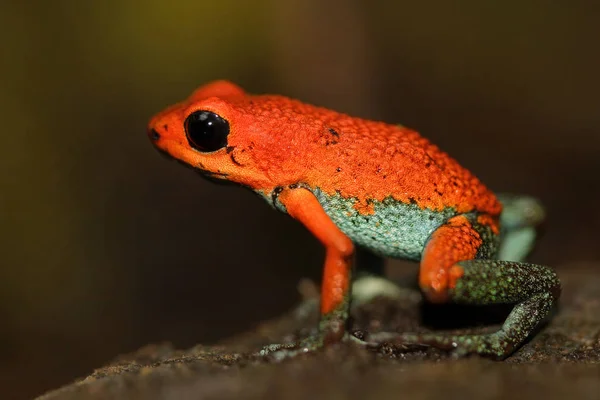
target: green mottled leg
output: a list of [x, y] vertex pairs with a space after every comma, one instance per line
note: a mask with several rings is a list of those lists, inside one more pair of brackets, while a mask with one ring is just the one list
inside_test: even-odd
[[501, 359], [511, 354], [549, 314], [560, 294], [560, 283], [556, 274], [548, 267], [518, 262], [487, 260], [470, 260], [457, 263], [465, 273], [457, 282], [455, 288], [449, 290], [450, 300], [456, 303], [478, 305], [503, 304], [516, 304], [500, 330], [492, 334], [469, 335], [448, 335], [431, 333], [421, 334], [410, 334], [371, 336], [370, 342], [387, 342], [404, 345], [411, 344], [422, 344], [444, 349], [453, 350], [460, 355], [472, 353], [492, 356]]
[[543, 221], [545, 217], [544, 209], [539, 201], [531, 197], [519, 195], [501, 194], [497, 196], [503, 205], [503, 211], [500, 217], [501, 233], [501, 243], [498, 254], [496, 258], [509, 261], [523, 261], [533, 248], [537, 234], [537, 229]]
[[348, 340], [356, 342], [360, 342], [359, 340], [345, 332], [345, 324], [348, 317], [348, 298], [346, 298], [340, 305], [330, 312], [321, 316], [318, 327], [318, 331], [309, 336], [294, 343], [282, 344], [273, 344], [265, 346], [255, 355], [260, 356], [269, 356], [277, 360], [282, 360], [319, 349], [326, 345]]

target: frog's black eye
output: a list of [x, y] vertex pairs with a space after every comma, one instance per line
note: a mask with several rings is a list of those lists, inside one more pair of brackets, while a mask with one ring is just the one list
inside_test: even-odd
[[227, 145], [227, 137], [229, 133], [229, 123], [217, 114], [210, 111], [200, 110], [192, 113], [187, 117], [184, 123], [184, 127], [189, 144], [195, 149], [202, 152], [212, 152], [221, 149]]

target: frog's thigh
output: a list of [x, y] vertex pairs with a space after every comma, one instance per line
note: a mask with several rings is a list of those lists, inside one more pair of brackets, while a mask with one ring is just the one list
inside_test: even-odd
[[523, 261], [531, 251], [534, 245], [537, 234], [537, 228], [543, 221], [545, 217], [545, 212], [540, 202], [532, 197], [519, 195], [505, 194], [499, 194], [498, 197], [503, 205], [503, 211], [500, 217], [501, 231], [501, 242], [497, 259], [516, 261]]
[[371, 340], [375, 343], [390, 342], [404, 345], [414, 343], [424, 344], [439, 348], [455, 351], [458, 356], [473, 353], [492, 356], [502, 359], [511, 354], [534, 330], [550, 313], [560, 294], [560, 283], [555, 273], [549, 268], [544, 266], [517, 262], [476, 259], [458, 262], [457, 267], [463, 271], [462, 277], [457, 280], [455, 286], [448, 291], [449, 300], [458, 303], [483, 305], [488, 304], [517, 303], [498, 332], [487, 334], [463, 335], [436, 333], [373, 334]]
[[[412, 335], [402, 335], [402, 341], [414, 341], [439, 347], [454, 348], [465, 353], [475, 353], [493, 355], [500, 358], [505, 357], [524, 341], [539, 323], [547, 316], [560, 295], [560, 283], [554, 271], [545, 266], [511, 261], [502, 261], [486, 259], [486, 254], [493, 254], [493, 248], [486, 248], [492, 241], [485, 236], [491, 234], [487, 227], [475, 223], [475, 229], [470, 219], [462, 215], [450, 220], [434, 232], [424, 251], [421, 267], [420, 283], [428, 298], [433, 301], [442, 301], [446, 300], [458, 303], [479, 305], [494, 304], [516, 304], [500, 330], [496, 333], [484, 335], [444, 335], [438, 334]], [[461, 260], [461, 254], [466, 257]]]
[[456, 303], [484, 305], [489, 304], [516, 304], [499, 331], [490, 334], [476, 335], [460, 335], [438, 336], [432, 335], [427, 338], [422, 338], [422, 342], [449, 348], [456, 348], [459, 353], [475, 353], [503, 358], [511, 354], [534, 330], [550, 313], [560, 295], [560, 283], [555, 272], [545, 266], [519, 262], [477, 259], [459, 262], [457, 266], [463, 270], [463, 275], [449, 292], [450, 299]]
[[469, 218], [460, 215], [450, 219], [434, 231], [428, 241], [423, 251], [420, 266], [419, 285], [430, 302], [441, 303], [447, 301], [449, 289], [453, 288], [457, 280], [463, 273], [462, 269], [455, 265], [460, 261], [474, 259], [477, 255], [483, 243], [481, 236], [473, 227]]

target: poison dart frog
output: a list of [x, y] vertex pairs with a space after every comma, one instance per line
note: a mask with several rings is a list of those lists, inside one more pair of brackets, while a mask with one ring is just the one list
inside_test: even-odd
[[[149, 138], [158, 150], [216, 180], [233, 182], [251, 189], [276, 209], [288, 214], [306, 227], [326, 248], [321, 291], [319, 332], [293, 345], [266, 346], [261, 353], [312, 351], [350, 338], [347, 328], [352, 285], [351, 276], [355, 255], [366, 254], [417, 261], [420, 265], [418, 283], [425, 299], [434, 303], [450, 302], [475, 305], [510, 304], [515, 305], [500, 329], [490, 334], [397, 333], [380, 336], [394, 343], [427, 345], [464, 354], [474, 353], [502, 359], [511, 354], [550, 313], [561, 292], [560, 280], [550, 267], [522, 262], [534, 243], [536, 228], [544, 218], [543, 208], [537, 200], [526, 196], [495, 195], [468, 170], [414, 130], [401, 126], [357, 118], [278, 95], [251, 95], [229, 81], [216, 81], [200, 87], [186, 100], [168, 108], [152, 118], [147, 129]], [[377, 275], [382, 275], [381, 263], [356, 267]]]

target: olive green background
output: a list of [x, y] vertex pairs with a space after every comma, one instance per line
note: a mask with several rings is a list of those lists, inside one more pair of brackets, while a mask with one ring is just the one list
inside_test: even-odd
[[181, 348], [216, 341], [284, 311], [300, 298], [295, 285], [303, 277], [319, 280], [323, 250], [299, 224], [275, 212], [246, 190], [213, 185], [155, 153], [146, 136], [145, 125], [152, 114], [187, 95], [197, 86], [212, 79], [227, 77], [251, 91], [280, 93], [363, 117], [399, 122], [416, 129], [446, 150], [496, 191], [526, 192], [542, 199], [549, 211], [546, 233], [532, 260], [554, 266], [600, 260], [598, 246], [600, 223], [600, 98], [599, 6], [586, 1], [421, 2], [288, 0], [284, 1], [159, 1], [113, 0], [97, 2], [41, 1], [7, 2], [0, 7], [0, 108], [2, 141], [0, 151], [0, 385], [10, 398], [28, 398], [82, 376], [118, 355], [152, 342], [171, 341]]

